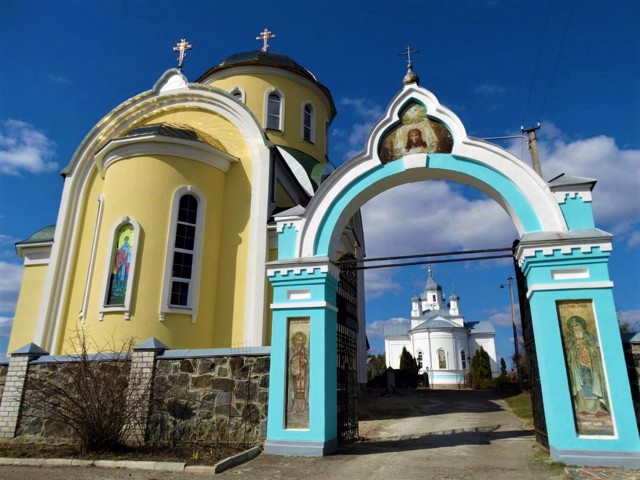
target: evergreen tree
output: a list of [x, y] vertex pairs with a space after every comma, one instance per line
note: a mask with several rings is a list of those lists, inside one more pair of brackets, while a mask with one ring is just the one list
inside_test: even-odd
[[481, 347], [474, 353], [471, 361], [470, 374], [474, 387], [481, 388], [487, 387], [491, 382], [492, 376], [490, 358], [487, 352]]
[[503, 357], [501, 357], [500, 362], [500, 376], [502, 377], [506, 377], [507, 375], [507, 368], [506, 363]]
[[417, 374], [419, 370], [416, 359], [407, 351], [406, 347], [403, 348], [400, 359], [400, 370], [406, 371], [408, 373], [413, 374]]

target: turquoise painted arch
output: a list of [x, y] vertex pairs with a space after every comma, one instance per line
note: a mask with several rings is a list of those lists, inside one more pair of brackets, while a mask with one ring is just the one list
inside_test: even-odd
[[356, 211], [368, 201], [383, 192], [398, 185], [425, 180], [447, 180], [465, 184], [478, 189], [494, 199], [511, 217], [519, 231], [523, 233], [538, 232], [543, 230], [541, 221], [527, 198], [515, 182], [502, 173], [478, 161], [450, 154], [421, 155], [424, 159], [423, 166], [418, 166], [412, 161], [411, 168], [406, 168], [406, 163], [402, 159], [372, 168], [356, 178], [332, 201], [321, 221], [314, 243], [314, 254], [318, 256], [327, 256], [335, 251], [335, 242], [343, 228]]

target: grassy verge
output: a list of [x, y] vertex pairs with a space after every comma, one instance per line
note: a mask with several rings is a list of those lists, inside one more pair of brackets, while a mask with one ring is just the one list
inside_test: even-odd
[[533, 417], [531, 400], [530, 393], [524, 392], [519, 394], [505, 398], [505, 400], [516, 416], [525, 422], [526, 427], [531, 427], [533, 424]]

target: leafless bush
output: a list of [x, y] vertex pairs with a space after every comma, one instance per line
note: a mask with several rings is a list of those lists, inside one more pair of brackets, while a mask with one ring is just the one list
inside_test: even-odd
[[[29, 376], [24, 401], [24, 416], [38, 418], [44, 421], [67, 426], [72, 433], [84, 453], [92, 451], [116, 451], [123, 448], [131, 434], [140, 426], [141, 414], [147, 406], [145, 396], [138, 393], [149, 385], [136, 385], [131, 383], [149, 381], [130, 377], [131, 361], [130, 355], [133, 345], [133, 338], [117, 346], [113, 344], [101, 350], [79, 330], [72, 339], [74, 353], [53, 364], [51, 369], [33, 369]], [[88, 353], [93, 349], [98, 353]]]

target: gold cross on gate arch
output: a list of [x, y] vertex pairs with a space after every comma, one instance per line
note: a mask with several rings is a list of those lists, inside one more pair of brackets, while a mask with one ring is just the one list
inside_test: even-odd
[[263, 46], [261, 50], [261, 51], [266, 52], [269, 46], [268, 41], [269, 39], [274, 38], [277, 36], [274, 34], [266, 28], [256, 37], [256, 40], [262, 40], [263, 42]]

